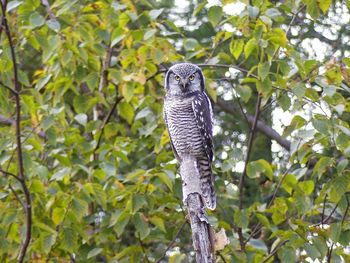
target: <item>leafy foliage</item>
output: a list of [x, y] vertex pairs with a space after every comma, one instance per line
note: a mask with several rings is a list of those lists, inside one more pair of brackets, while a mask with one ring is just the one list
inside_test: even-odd
[[[277, 1], [255, 0], [245, 5], [241, 14], [231, 14], [226, 10], [231, 1], [225, 1], [220, 5], [191, 1], [185, 13], [176, 12], [173, 1], [115, 1], [21, 0], [8, 2], [6, 12], [18, 63], [18, 76], [21, 88], [21, 124], [24, 168], [32, 201], [33, 218], [31, 242], [26, 257], [27, 261], [128, 262], [185, 262], [193, 260], [191, 238], [182, 204], [181, 183], [162, 118], [163, 83], [161, 75], [172, 62], [187, 60], [201, 65], [206, 76], [207, 90], [215, 105], [215, 166], [218, 208], [207, 216], [215, 229], [224, 228], [231, 242], [218, 256], [218, 260], [237, 262], [303, 262], [308, 258], [336, 262], [349, 262], [348, 245], [350, 240], [349, 209], [350, 171], [350, 62], [345, 44], [339, 37], [333, 42], [314, 28], [328, 29], [322, 22], [342, 13], [349, 14], [349, 3], [341, 1]], [[14, 119], [15, 107], [13, 94], [9, 88], [14, 88], [14, 68], [9, 39], [2, 29], [0, 37], [0, 167], [4, 172], [0, 178], [0, 262], [8, 262], [16, 260], [27, 226], [22, 205], [23, 188], [14, 175], [19, 173]], [[310, 38], [316, 38], [331, 45], [321, 61], [299, 43]], [[246, 146], [258, 110], [259, 117], [249, 160], [245, 164]], [[275, 130], [277, 114], [293, 115], [289, 124], [283, 123], [280, 135]], [[243, 188], [239, 189], [239, 178], [246, 176]], [[256, 110], [257, 97], [261, 97], [261, 106]], [[243, 208], [239, 209], [239, 200], [243, 200]]]

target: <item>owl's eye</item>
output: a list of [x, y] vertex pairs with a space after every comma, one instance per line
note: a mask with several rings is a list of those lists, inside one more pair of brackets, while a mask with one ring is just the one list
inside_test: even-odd
[[195, 77], [195, 75], [193, 73], [189, 78], [190, 81], [193, 81]]
[[176, 82], [177, 81], [181, 80], [180, 79], [180, 78], [177, 74], [175, 77]]

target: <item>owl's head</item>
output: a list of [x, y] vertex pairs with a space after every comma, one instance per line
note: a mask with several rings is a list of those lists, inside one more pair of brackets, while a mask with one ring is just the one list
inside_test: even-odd
[[202, 72], [200, 68], [194, 64], [188, 63], [180, 63], [170, 67], [165, 77], [165, 86], [167, 94], [177, 96], [181, 96], [188, 95], [196, 91], [204, 91], [204, 77]]

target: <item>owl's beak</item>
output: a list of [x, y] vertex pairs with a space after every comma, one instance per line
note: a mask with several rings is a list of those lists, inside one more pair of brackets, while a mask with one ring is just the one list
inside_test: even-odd
[[183, 92], [185, 92], [187, 90], [188, 82], [186, 79], [185, 80], [181, 80], [181, 82], [180, 87]]

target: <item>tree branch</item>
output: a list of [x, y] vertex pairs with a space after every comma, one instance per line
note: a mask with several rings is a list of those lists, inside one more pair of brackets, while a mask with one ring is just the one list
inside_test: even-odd
[[45, 6], [47, 13], [48, 13], [51, 20], [57, 20], [57, 19], [53, 12], [52, 11], [52, 10], [48, 1], [46, 0], [41, 0], [41, 3]]
[[0, 169], [0, 172], [7, 176], [11, 176], [15, 178], [15, 179], [20, 182], [23, 180], [20, 178], [16, 175], [10, 172], [8, 172], [2, 169]]
[[29, 244], [31, 240], [32, 218], [32, 214], [31, 199], [30, 193], [26, 183], [26, 179], [24, 170], [24, 166], [22, 150], [21, 135], [21, 113], [20, 92], [20, 88], [15, 50], [9, 27], [7, 21], [6, 13], [6, 9], [7, 1], [3, 1], [5, 2], [0, 2], [3, 17], [2, 22], [9, 44], [13, 68], [15, 92], [14, 94], [15, 99], [16, 115], [15, 124], [16, 134], [17, 152], [18, 174], [19, 172], [18, 178], [21, 179], [20, 182], [24, 194], [25, 200], [24, 208], [26, 215], [26, 232], [25, 239], [21, 246], [18, 259], [18, 262], [22, 263], [26, 254]]
[[[14, 119], [5, 117], [6, 116], [0, 115], [0, 125], [11, 125], [15, 126], [16, 125], [16, 121]], [[31, 132], [35, 132], [38, 136], [44, 139], [46, 138], [46, 133], [42, 131], [37, 131], [38, 126], [36, 127], [31, 127]]]
[[[283, 137], [279, 134], [273, 129], [261, 120], [258, 120], [256, 125], [256, 129], [260, 132], [267, 136], [269, 138], [276, 141], [278, 143], [284, 148], [289, 151], [290, 150], [291, 142]], [[240, 109], [234, 105], [222, 99], [223, 98], [218, 98], [216, 104], [218, 106], [224, 111], [233, 115], [239, 115], [243, 117], [244, 118], [246, 118], [250, 125], [253, 125], [254, 121], [254, 116], [245, 113], [245, 117]]]
[[200, 187], [200, 178], [198, 169], [196, 165], [197, 162], [194, 156], [189, 155], [187, 156], [183, 156], [182, 161], [180, 167], [180, 172], [183, 183], [182, 187], [183, 191], [183, 199], [187, 206], [190, 222], [192, 233], [192, 237], [194, 250], [196, 254], [196, 263], [214, 263], [215, 259], [213, 251], [213, 240], [211, 236], [211, 231], [209, 223], [207, 218], [206, 218], [204, 205], [200, 194], [202, 193]]
[[167, 251], [172, 247], [176, 240], [182, 232], [184, 228], [187, 223], [186, 219], [183, 223], [174, 237], [167, 247], [163, 254], [156, 262], [156, 263], [160, 263], [162, 259], [166, 256]]
[[268, 262], [270, 258], [274, 256], [282, 246], [286, 244], [289, 240], [285, 240], [281, 242], [276, 246], [276, 248], [261, 262], [263, 263]]
[[[254, 118], [250, 132], [248, 141], [246, 157], [245, 158], [245, 162], [244, 169], [240, 177], [238, 188], [239, 188], [239, 209], [242, 210], [243, 208], [244, 182], [245, 178], [247, 175], [247, 166], [249, 161], [252, 148], [254, 139], [255, 132], [260, 112], [260, 107], [262, 98], [261, 97], [259, 93], [257, 101]], [[240, 227], [239, 226], [238, 231], [239, 239], [242, 252], [243, 251], [245, 251], [245, 243], [243, 239], [242, 228]]]

